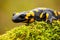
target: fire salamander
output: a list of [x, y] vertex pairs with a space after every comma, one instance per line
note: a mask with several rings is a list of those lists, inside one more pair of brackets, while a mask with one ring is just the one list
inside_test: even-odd
[[17, 13], [14, 13], [12, 19], [13, 22], [17, 23], [22, 22], [27, 23], [31, 23], [35, 21], [35, 20], [38, 21], [45, 21], [51, 23], [52, 23], [52, 20], [56, 20], [60, 19], [60, 11], [58, 11], [48, 8], [35, 8], [37, 9], [28, 10], [30, 11], [25, 11]]

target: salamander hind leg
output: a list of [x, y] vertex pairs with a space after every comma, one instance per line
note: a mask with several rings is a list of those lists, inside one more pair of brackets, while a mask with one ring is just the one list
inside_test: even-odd
[[45, 11], [46, 18], [45, 16], [46, 20], [46, 22], [52, 23], [52, 21], [57, 19], [53, 14], [53, 13], [49, 11]]
[[57, 20], [58, 19], [53, 16], [51, 16], [46, 22], [52, 23], [53, 20]]

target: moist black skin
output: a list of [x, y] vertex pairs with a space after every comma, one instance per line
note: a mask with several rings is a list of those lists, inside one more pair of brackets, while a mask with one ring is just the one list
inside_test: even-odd
[[[13, 14], [12, 21], [16, 23], [20, 23], [20, 22], [28, 23], [29, 24], [30, 22], [29, 21], [33, 18], [34, 18], [34, 22], [36, 20], [36, 21], [45, 21], [48, 22], [48, 21], [51, 23], [52, 23], [52, 20], [57, 20], [60, 19], [60, 15], [57, 16], [55, 15], [54, 10], [50, 9], [50, 8], [47, 8], [45, 9], [43, 8], [42, 10], [41, 8], [36, 8], [39, 11], [37, 12], [36, 10], [33, 9], [33, 10], [30, 10], [30, 11], [21, 12], [17, 14], [15, 13], [15, 14]], [[25, 18], [26, 15], [27, 15], [28, 12], [32, 11], [34, 13], [34, 16], [30, 15], [28, 18], [28, 19]], [[48, 20], [46, 21], [46, 14], [48, 13], [50, 15], [48, 16]], [[40, 16], [43, 13], [43, 15], [41, 19]], [[25, 20], [26, 22], [24, 22]], [[27, 21], [26, 20], [27, 20]]]

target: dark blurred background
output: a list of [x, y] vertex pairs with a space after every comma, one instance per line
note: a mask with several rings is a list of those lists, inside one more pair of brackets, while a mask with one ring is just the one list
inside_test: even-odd
[[11, 30], [11, 29], [20, 25], [21, 27], [22, 23], [17, 23], [17, 24], [12, 22], [12, 16], [13, 12], [18, 12], [30, 10], [34, 8], [42, 7], [51, 8], [55, 10], [60, 10], [60, 0], [0, 0], [0, 35], [4, 33], [9, 30]]

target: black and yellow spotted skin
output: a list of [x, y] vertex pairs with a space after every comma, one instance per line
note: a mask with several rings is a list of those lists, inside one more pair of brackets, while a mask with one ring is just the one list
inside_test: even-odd
[[44, 8], [35, 8], [37, 9], [33, 9], [29, 11], [26, 11], [18, 13], [14, 13], [12, 19], [13, 22], [17, 23], [22, 22], [27, 23], [31, 23], [35, 21], [35, 20], [38, 21], [44, 21], [48, 22], [48, 20], [51, 24], [52, 22], [52, 20], [56, 20], [60, 19], [60, 12], [58, 11], [52, 10], [54, 9]]

